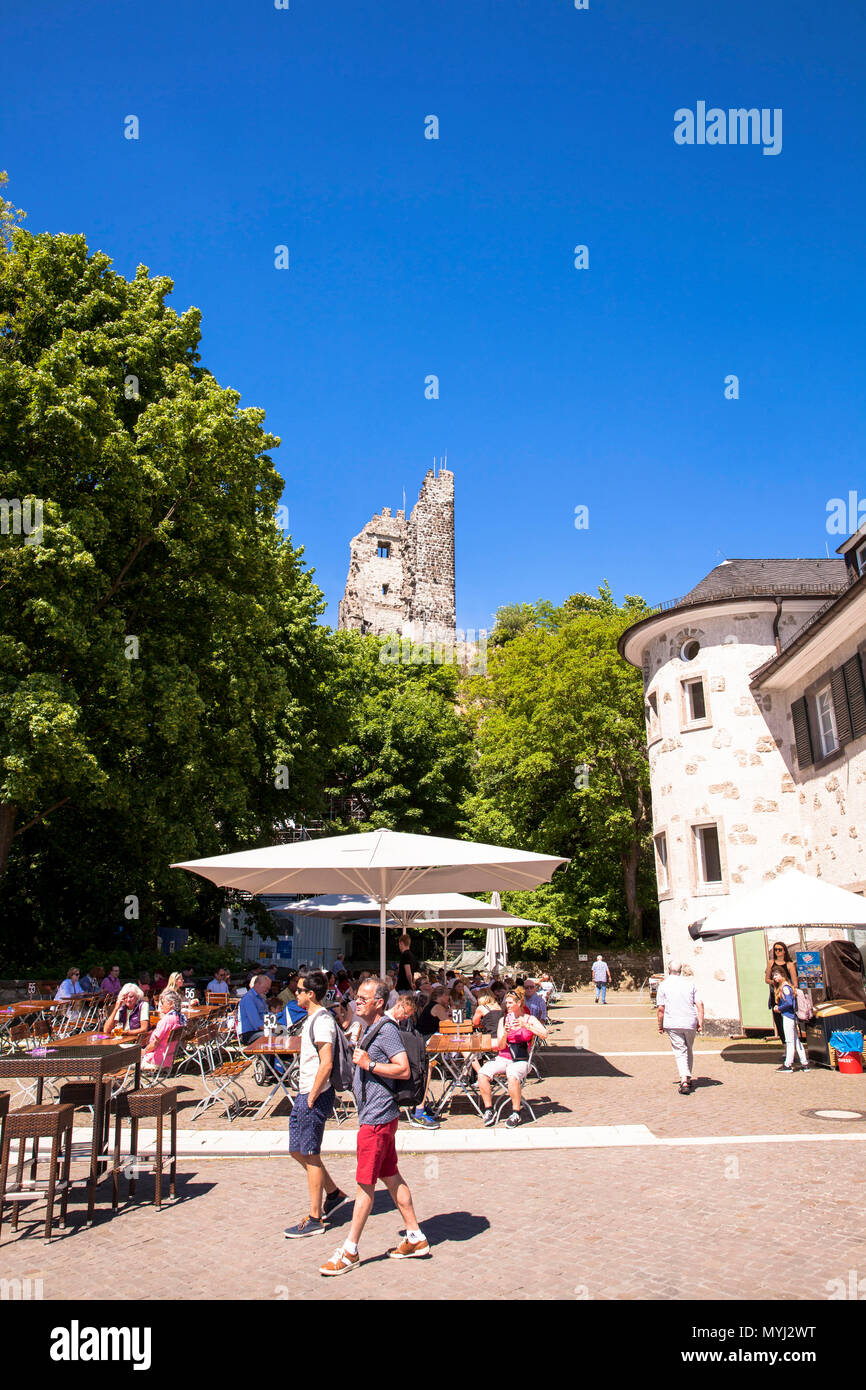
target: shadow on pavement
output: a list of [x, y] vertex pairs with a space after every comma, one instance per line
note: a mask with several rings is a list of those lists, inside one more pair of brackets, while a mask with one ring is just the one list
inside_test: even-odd
[[542, 1063], [545, 1079], [567, 1076], [602, 1076], [614, 1078], [628, 1078], [632, 1075], [616, 1067], [601, 1054], [597, 1054], [585, 1049], [576, 1050], [569, 1049], [569, 1057], [558, 1059], [553, 1049], [544, 1053]]
[[[431, 1247], [446, 1243], [464, 1242], [472, 1239], [490, 1229], [491, 1224], [488, 1218], [463, 1211], [452, 1211], [425, 1218], [419, 1213], [420, 1226]], [[365, 1264], [378, 1262], [389, 1258], [386, 1251], [369, 1259], [364, 1259]], [[396, 1209], [392, 1208], [400, 1221]]]
[[784, 1050], [782, 1046], [774, 1047], [771, 1042], [764, 1050], [758, 1050], [754, 1045], [734, 1044], [721, 1050], [720, 1055], [724, 1061], [774, 1067], [779, 1064], [779, 1059], [784, 1056]]

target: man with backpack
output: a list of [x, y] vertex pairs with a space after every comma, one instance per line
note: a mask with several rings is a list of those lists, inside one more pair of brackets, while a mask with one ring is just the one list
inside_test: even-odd
[[302, 1029], [298, 1094], [291, 1113], [289, 1126], [291, 1155], [306, 1171], [309, 1194], [309, 1214], [284, 1232], [287, 1238], [299, 1238], [326, 1232], [328, 1217], [350, 1198], [334, 1184], [321, 1159], [321, 1147], [326, 1121], [333, 1115], [335, 1086], [342, 1087], [348, 1080], [348, 1073], [341, 1077], [342, 1049], [347, 1046], [338, 1035], [337, 1026], [330, 1012], [322, 1003], [327, 990], [327, 981], [323, 972], [315, 971], [300, 977], [297, 989], [297, 1001], [306, 1011], [307, 1017]]
[[402, 991], [391, 1009], [387, 1010], [385, 1016], [393, 1019], [402, 1034], [410, 1066], [410, 1076], [408, 1080], [397, 1084], [397, 1100], [400, 1108], [406, 1108], [408, 1121], [417, 1127], [428, 1129], [438, 1129], [440, 1125], [439, 1117], [425, 1107], [429, 1070], [429, 1061], [426, 1050], [426, 1039], [415, 1029], [416, 999], [414, 992]]
[[359, 1125], [357, 1140], [357, 1192], [349, 1237], [320, 1268], [321, 1275], [337, 1276], [360, 1267], [358, 1242], [373, 1206], [376, 1183], [381, 1179], [398, 1208], [405, 1224], [405, 1237], [386, 1253], [393, 1258], [416, 1258], [430, 1255], [430, 1247], [417, 1223], [410, 1191], [399, 1171], [395, 1141], [399, 1115], [396, 1083], [409, 1081], [411, 1070], [404, 1040], [393, 1019], [384, 1015], [390, 991], [389, 985], [381, 979], [368, 978], [361, 984], [355, 1000], [357, 1013], [365, 1029], [353, 1054], [355, 1073], [353, 1088], [358, 1109]]

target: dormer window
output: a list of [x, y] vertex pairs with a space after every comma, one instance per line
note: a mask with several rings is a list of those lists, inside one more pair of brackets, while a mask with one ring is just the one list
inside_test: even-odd
[[866, 539], [857, 546], [854, 552], [854, 560], [858, 575], [862, 576], [866, 570]]
[[377, 549], [377, 554], [379, 558], [387, 559], [390, 558], [390, 552], [391, 550], [390, 543], [379, 541]]

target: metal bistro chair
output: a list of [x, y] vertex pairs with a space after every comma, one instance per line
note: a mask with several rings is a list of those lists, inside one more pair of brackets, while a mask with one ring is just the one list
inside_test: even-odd
[[221, 1049], [218, 1026], [212, 1023], [196, 1035], [194, 1056], [198, 1066], [205, 1094], [195, 1108], [190, 1118], [193, 1122], [213, 1104], [222, 1105], [229, 1120], [250, 1104], [239, 1078], [252, 1066], [250, 1057], [220, 1062]]
[[[498, 1123], [505, 1108], [511, 1104], [506, 1075], [500, 1074], [492, 1079], [491, 1085], [495, 1122]], [[534, 1111], [526, 1096], [526, 1087], [533, 1073], [534, 1068], [533, 1059], [538, 1038], [534, 1035], [532, 1041], [529, 1045], [528, 1070], [521, 1088], [521, 1096], [522, 1108], [527, 1110], [533, 1122], [537, 1119]], [[537, 1069], [535, 1069], [535, 1080], [539, 1079]]]
[[[450, 1090], [452, 1095], [454, 1078], [441, 1059], [441, 1054], [433, 1054], [428, 1074], [428, 1086], [434, 1109], [441, 1105], [444, 1097]], [[474, 1031], [472, 1021], [443, 1020], [438, 1023], [438, 1035], [445, 1038], [460, 1039], [470, 1037]], [[471, 1058], [467, 1056], [461, 1072], [464, 1081], [471, 1081]], [[433, 1087], [434, 1078], [441, 1084], [441, 1092], [437, 1100]]]

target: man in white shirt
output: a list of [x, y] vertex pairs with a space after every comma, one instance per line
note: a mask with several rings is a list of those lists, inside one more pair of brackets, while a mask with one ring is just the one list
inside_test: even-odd
[[692, 1086], [693, 1052], [695, 1035], [703, 1030], [704, 1006], [697, 993], [693, 978], [683, 977], [683, 967], [680, 962], [674, 961], [668, 964], [668, 973], [657, 991], [657, 1016], [659, 1033], [667, 1032], [674, 1054], [680, 1079], [679, 1094], [689, 1094]]
[[322, 1004], [327, 990], [327, 978], [321, 971], [312, 971], [300, 977], [296, 992], [297, 1002], [306, 1010], [307, 1018], [302, 1028], [298, 1092], [291, 1114], [289, 1127], [291, 1156], [306, 1170], [309, 1196], [309, 1214], [284, 1233], [287, 1238], [298, 1238], [326, 1232], [327, 1219], [335, 1210], [350, 1199], [332, 1180], [321, 1159], [321, 1146], [326, 1122], [333, 1114], [334, 1092], [331, 1080], [337, 1027], [331, 1012]]

